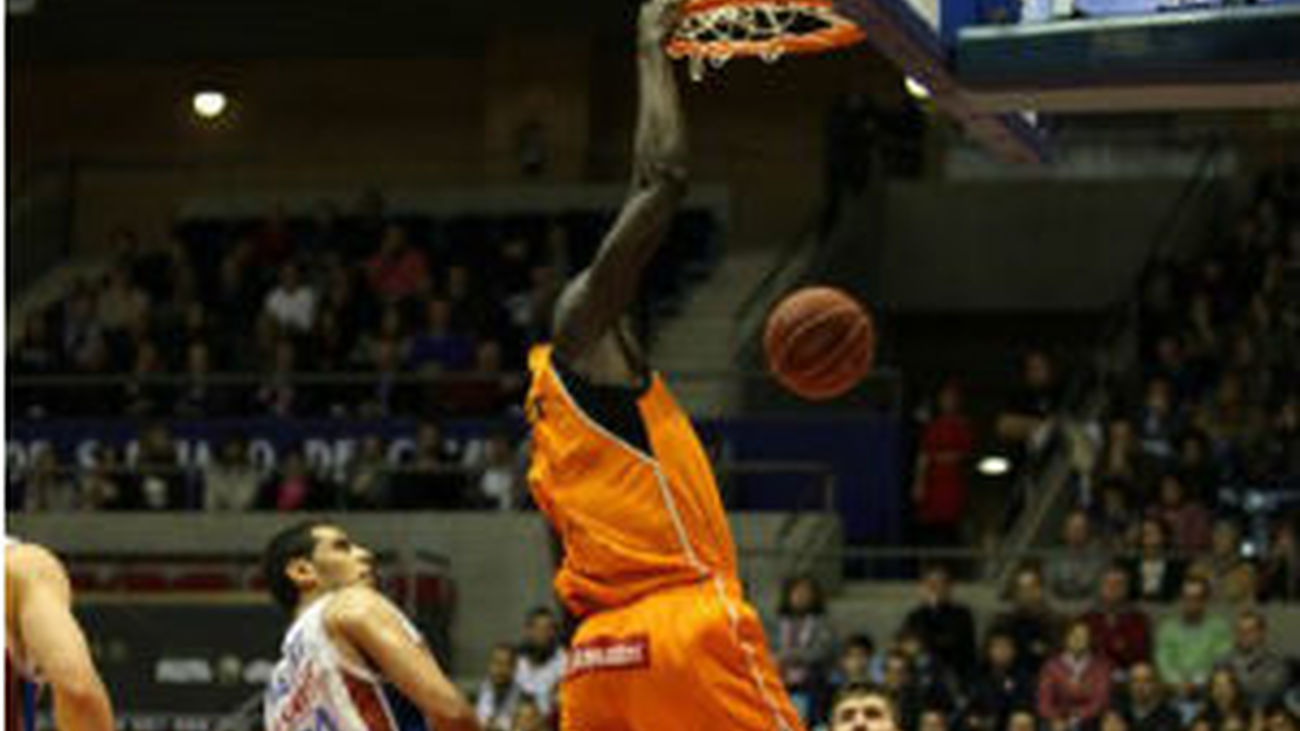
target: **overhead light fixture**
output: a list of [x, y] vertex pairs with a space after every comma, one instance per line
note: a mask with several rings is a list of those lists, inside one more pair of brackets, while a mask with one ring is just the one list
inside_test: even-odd
[[924, 84], [912, 76], [905, 76], [904, 81], [904, 87], [907, 93], [914, 98], [921, 100], [925, 100], [930, 99], [932, 95], [930, 89]]
[[1011, 465], [1010, 461], [1005, 457], [997, 455], [990, 455], [982, 458], [977, 465], [977, 471], [982, 475], [992, 477], [1001, 476], [1006, 474], [1010, 471]]
[[222, 91], [208, 89], [196, 92], [192, 98], [192, 109], [198, 117], [209, 120], [217, 118], [225, 112], [228, 106], [228, 98]]

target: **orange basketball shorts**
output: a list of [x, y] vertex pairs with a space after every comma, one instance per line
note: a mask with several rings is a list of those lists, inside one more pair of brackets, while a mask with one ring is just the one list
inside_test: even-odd
[[585, 620], [574, 637], [561, 690], [561, 731], [803, 731], [802, 725], [785, 692], [768, 650], [760, 621], [751, 606], [713, 582], [707, 581], [654, 593], [630, 605], [592, 615]]

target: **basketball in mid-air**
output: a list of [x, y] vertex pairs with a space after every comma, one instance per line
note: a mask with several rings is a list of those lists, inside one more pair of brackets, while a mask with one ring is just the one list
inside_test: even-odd
[[870, 315], [856, 299], [839, 289], [823, 286], [813, 286], [797, 290], [784, 297], [769, 314], [764, 332], [764, 344], [769, 370], [783, 386], [805, 399], [819, 401], [840, 396], [856, 386], [869, 372], [873, 363], [875, 343], [875, 329]]

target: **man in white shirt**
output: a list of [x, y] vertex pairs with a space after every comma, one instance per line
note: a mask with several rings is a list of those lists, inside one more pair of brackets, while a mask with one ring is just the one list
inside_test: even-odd
[[555, 696], [564, 673], [565, 653], [558, 640], [558, 620], [549, 608], [539, 607], [530, 612], [527, 619], [525, 640], [521, 647], [515, 676], [517, 685], [535, 700], [543, 714], [549, 716], [554, 710]]
[[281, 268], [279, 284], [268, 293], [265, 303], [266, 314], [283, 330], [295, 334], [302, 334], [311, 331], [315, 321], [317, 301], [315, 291], [309, 286], [301, 281], [301, 276], [297, 265], [290, 263]]

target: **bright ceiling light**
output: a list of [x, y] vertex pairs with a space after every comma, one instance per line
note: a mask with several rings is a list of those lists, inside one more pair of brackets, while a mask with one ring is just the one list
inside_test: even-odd
[[211, 90], [204, 90], [195, 93], [192, 99], [192, 107], [195, 114], [204, 119], [213, 119], [221, 115], [226, 109], [228, 105], [228, 100], [225, 94], [219, 91]]
[[990, 455], [981, 459], [977, 466], [978, 472], [982, 475], [991, 477], [1005, 475], [1010, 471], [1011, 465], [1010, 461], [1004, 457], [996, 455]]
[[908, 94], [914, 98], [924, 100], [931, 98], [931, 91], [926, 85], [911, 76], [906, 76], [904, 80], [904, 87]]

